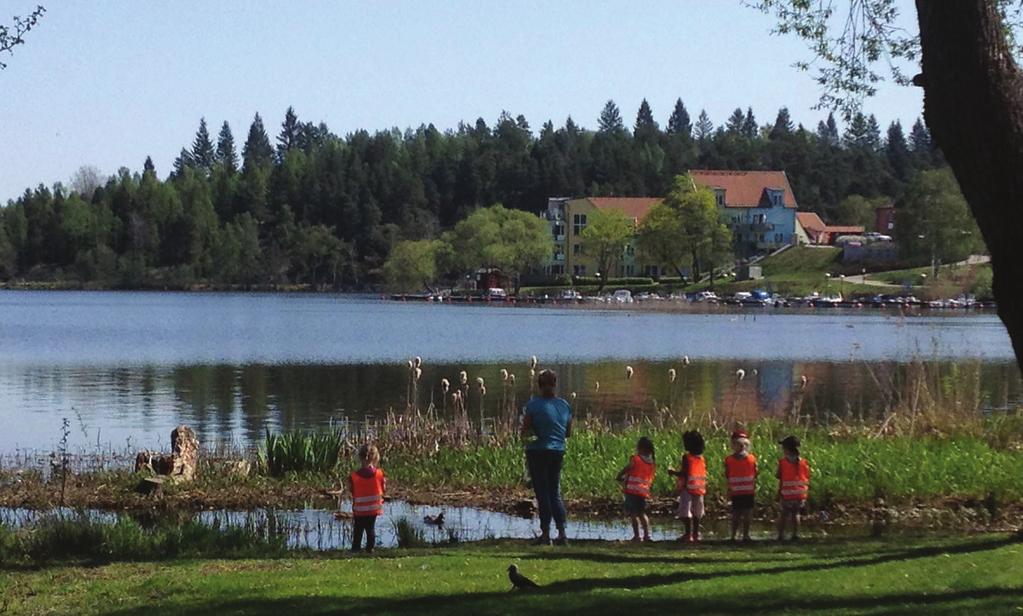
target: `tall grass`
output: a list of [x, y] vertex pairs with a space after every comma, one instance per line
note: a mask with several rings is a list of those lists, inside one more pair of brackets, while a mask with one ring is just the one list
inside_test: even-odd
[[343, 432], [339, 429], [320, 431], [293, 431], [276, 434], [267, 429], [263, 443], [257, 453], [258, 468], [263, 472], [272, 476], [279, 477], [289, 472], [331, 473], [336, 469], [345, 452], [346, 442]]

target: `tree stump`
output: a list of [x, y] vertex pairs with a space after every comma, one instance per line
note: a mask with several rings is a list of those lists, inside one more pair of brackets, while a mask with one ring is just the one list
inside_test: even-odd
[[[137, 454], [135, 464], [135, 472], [147, 472], [156, 476], [152, 479], [158, 479], [162, 487], [163, 476], [173, 481], [190, 481], [194, 479], [197, 473], [199, 457], [199, 445], [198, 440], [193, 430], [187, 426], [181, 424], [171, 432], [171, 455], [155, 453], [145, 450]], [[157, 487], [146, 485], [146, 479], [139, 487], [139, 491], [145, 494], [151, 494], [159, 491]]]
[[140, 482], [136, 488], [137, 493], [144, 495], [158, 496], [162, 494], [164, 479], [161, 477], [146, 477]]

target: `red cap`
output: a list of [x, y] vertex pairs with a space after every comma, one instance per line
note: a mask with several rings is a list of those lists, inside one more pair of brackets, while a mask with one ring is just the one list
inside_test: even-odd
[[748, 438], [748, 435], [746, 431], [742, 430], [736, 430], [732, 433], [731, 438], [733, 439]]

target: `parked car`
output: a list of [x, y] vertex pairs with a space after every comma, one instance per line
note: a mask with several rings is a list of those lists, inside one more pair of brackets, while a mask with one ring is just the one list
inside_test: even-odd
[[692, 301], [698, 303], [718, 303], [719, 299], [717, 295], [713, 292], [709, 291], [703, 291], [699, 292], [692, 296]]
[[501, 288], [489, 288], [487, 292], [487, 299], [493, 301], [502, 301], [508, 298], [507, 292]]
[[621, 290], [616, 290], [612, 296], [612, 301], [619, 303], [633, 303], [634, 299], [633, 299], [631, 291], [623, 289], [619, 289]]
[[583, 298], [582, 294], [578, 291], [573, 289], [566, 289], [561, 292], [559, 299], [563, 301], [581, 301]]

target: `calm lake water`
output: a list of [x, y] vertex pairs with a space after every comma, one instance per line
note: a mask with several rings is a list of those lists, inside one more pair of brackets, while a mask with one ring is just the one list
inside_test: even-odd
[[[443, 413], [439, 384], [442, 377], [457, 383], [459, 370], [487, 380], [484, 412], [495, 415], [504, 404], [519, 404], [529, 396], [527, 359], [532, 355], [561, 374], [563, 393], [577, 392], [576, 413], [622, 418], [641, 415], [661, 406], [727, 413], [746, 419], [798, 411], [818, 418], [873, 416], [882, 412], [909, 380], [921, 375], [932, 385], [931, 394], [946, 403], [967, 409], [1000, 409], [1021, 402], [1023, 391], [1007, 333], [992, 314], [904, 316], [866, 309], [854, 312], [779, 312], [767, 309], [699, 314], [610, 309], [433, 305], [325, 295], [38, 292], [0, 291], [0, 452], [54, 448], [61, 437], [61, 418], [70, 419], [72, 448], [166, 446], [170, 429], [181, 422], [194, 426], [204, 442], [223, 440], [248, 446], [267, 428], [325, 426], [332, 418], [376, 416], [405, 406], [408, 357], [421, 356], [424, 362], [418, 402], [425, 407], [433, 400]], [[516, 386], [501, 386], [501, 368], [517, 375]], [[675, 384], [667, 379], [670, 367], [679, 373]], [[625, 365], [634, 366], [634, 378], [626, 380]], [[740, 367], [748, 376], [740, 383], [734, 375]]]

